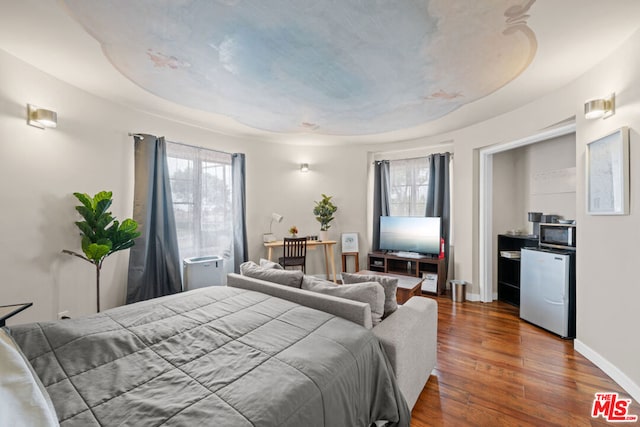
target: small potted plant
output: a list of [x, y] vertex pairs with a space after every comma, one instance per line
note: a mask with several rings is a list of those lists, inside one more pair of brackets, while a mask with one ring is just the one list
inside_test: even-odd
[[324, 194], [321, 194], [322, 198], [320, 201], [315, 201], [316, 204], [313, 210], [313, 214], [315, 215], [317, 221], [321, 223], [320, 232], [320, 241], [328, 240], [328, 230], [330, 227], [330, 223], [334, 218], [333, 214], [339, 209], [331, 202], [332, 196], [328, 196]]
[[289, 230], [288, 230], [292, 238], [293, 236], [293, 238], [297, 237], [298, 231], [297, 227], [294, 225], [292, 226], [291, 226]]

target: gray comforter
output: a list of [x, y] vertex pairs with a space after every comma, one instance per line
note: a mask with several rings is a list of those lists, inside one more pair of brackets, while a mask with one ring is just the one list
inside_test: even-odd
[[367, 426], [375, 420], [391, 420], [391, 425], [408, 426], [410, 415], [380, 344], [370, 331], [338, 317], [260, 293], [225, 287], [212, 287], [117, 308], [84, 318], [11, 327], [11, 332], [42, 381], [53, 402], [62, 426], [130, 425], [143, 426], [167, 425], [264, 426]]

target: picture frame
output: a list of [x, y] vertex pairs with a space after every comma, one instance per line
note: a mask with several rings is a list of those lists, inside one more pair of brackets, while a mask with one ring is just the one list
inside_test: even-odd
[[358, 237], [358, 233], [352, 232], [348, 233], [342, 233], [341, 238], [342, 249], [342, 253], [359, 252]]
[[629, 127], [623, 127], [587, 144], [586, 151], [586, 201], [587, 213], [591, 215], [629, 215]]

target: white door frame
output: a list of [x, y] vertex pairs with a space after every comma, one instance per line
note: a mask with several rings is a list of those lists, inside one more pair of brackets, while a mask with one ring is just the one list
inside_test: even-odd
[[492, 219], [493, 179], [493, 155], [497, 153], [569, 134], [575, 133], [576, 127], [576, 121], [514, 141], [495, 145], [480, 149], [479, 154], [480, 158], [479, 173], [480, 186], [479, 191], [479, 273], [480, 301], [489, 302], [493, 301], [492, 285], [493, 281], [492, 255], [494, 250]]

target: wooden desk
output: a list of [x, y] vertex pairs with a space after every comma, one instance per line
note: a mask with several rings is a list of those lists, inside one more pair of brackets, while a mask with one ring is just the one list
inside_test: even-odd
[[[333, 275], [333, 281], [337, 283], [334, 253], [334, 248], [337, 242], [333, 240], [320, 241], [314, 240], [307, 240], [307, 250], [314, 250], [317, 246], [322, 246], [324, 250], [325, 262], [325, 268], [327, 280], [331, 280], [330, 276]], [[273, 248], [283, 247], [284, 243], [281, 239], [280, 241], [269, 242], [264, 244], [268, 251], [267, 254], [267, 258], [269, 261], [273, 261]], [[331, 267], [331, 274], [329, 272], [329, 267]]]

